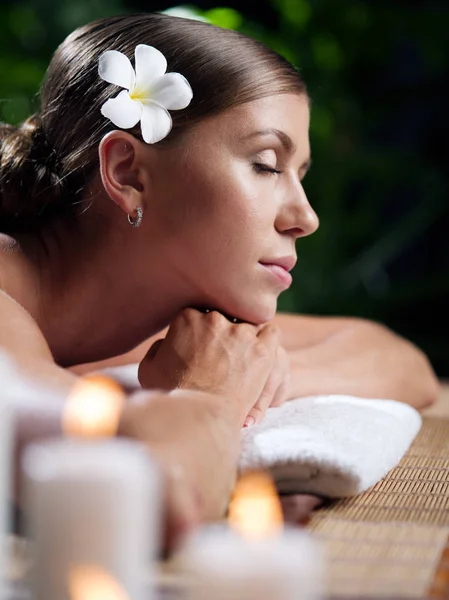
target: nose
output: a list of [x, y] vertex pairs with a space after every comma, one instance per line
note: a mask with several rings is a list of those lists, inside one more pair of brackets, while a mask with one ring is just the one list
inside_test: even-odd
[[288, 233], [296, 238], [303, 237], [310, 235], [316, 231], [319, 225], [319, 220], [317, 215], [311, 206], [308, 200], [301, 182], [294, 195], [280, 207], [275, 224], [276, 230], [280, 233]]

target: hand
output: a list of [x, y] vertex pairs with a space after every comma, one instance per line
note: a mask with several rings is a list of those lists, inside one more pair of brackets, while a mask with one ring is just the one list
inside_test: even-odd
[[265, 386], [258, 400], [254, 406], [250, 411], [245, 421], [245, 426], [251, 426], [262, 421], [266, 411], [270, 407], [281, 406], [289, 398], [290, 370], [290, 360], [287, 352], [282, 346], [278, 345], [277, 349], [275, 362], [266, 382]]
[[139, 380], [143, 388], [169, 390], [180, 388], [198, 390], [228, 398], [239, 398], [240, 402], [242, 425], [250, 410], [260, 401], [261, 412], [271, 391], [276, 398], [282, 371], [281, 367], [274, 368], [276, 364], [284, 363], [284, 354], [279, 349], [279, 331], [270, 324], [259, 327], [244, 323], [234, 324], [221, 314], [215, 311], [202, 313], [194, 309], [185, 309], [177, 316], [169, 328], [166, 338], [155, 342], [140, 364], [139, 371]]
[[281, 495], [280, 499], [283, 512], [284, 520], [287, 523], [297, 525], [301, 524], [305, 525], [311, 517], [313, 511], [324, 504], [324, 498], [310, 494], [291, 494], [287, 495]]
[[150, 452], [160, 465], [164, 481], [165, 533], [165, 546], [174, 549], [180, 537], [203, 521], [216, 520], [223, 517], [235, 483], [240, 447], [241, 415], [233, 408], [241, 403], [237, 398], [231, 398], [225, 403], [221, 397], [196, 391], [179, 390], [169, 393], [140, 391], [130, 398], [130, 402], [125, 405], [120, 422], [120, 435], [133, 438], [147, 444]]

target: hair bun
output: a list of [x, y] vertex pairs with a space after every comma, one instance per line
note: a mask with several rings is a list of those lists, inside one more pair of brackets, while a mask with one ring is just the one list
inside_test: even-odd
[[44, 208], [52, 207], [62, 194], [62, 180], [57, 174], [56, 152], [51, 148], [46, 137], [40, 115], [32, 115], [18, 128], [0, 122], [0, 231], [7, 232], [27, 228], [41, 216]]
[[20, 127], [20, 131], [22, 131], [31, 138], [38, 132], [42, 129], [42, 120], [38, 114], [34, 114], [27, 119]]
[[29, 158], [37, 164], [43, 164], [47, 169], [51, 169], [54, 173], [57, 169], [56, 153], [49, 143], [43, 127], [41, 118], [38, 114], [34, 114], [27, 119], [21, 126], [19, 130], [29, 141]]

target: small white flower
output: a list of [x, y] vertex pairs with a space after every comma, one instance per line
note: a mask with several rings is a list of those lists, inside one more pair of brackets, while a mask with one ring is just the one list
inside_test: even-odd
[[101, 107], [101, 113], [119, 128], [126, 129], [134, 128], [140, 120], [143, 140], [148, 143], [155, 143], [166, 137], [172, 128], [172, 120], [168, 111], [186, 108], [189, 104], [193, 95], [190, 85], [186, 79], [179, 73], [166, 73], [167, 63], [165, 56], [156, 48], [142, 44], [138, 44], [135, 50], [135, 72], [129, 59], [121, 52], [112, 50], [104, 52], [99, 59], [99, 74], [102, 79], [108, 82], [124, 88], [115, 98], [107, 100]]

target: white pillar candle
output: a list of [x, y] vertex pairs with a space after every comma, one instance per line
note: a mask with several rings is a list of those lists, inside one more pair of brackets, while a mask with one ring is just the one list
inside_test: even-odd
[[12, 466], [13, 456], [12, 452], [13, 432], [13, 407], [17, 394], [17, 376], [14, 365], [4, 353], [0, 351], [0, 387], [1, 391], [0, 400], [0, 597], [3, 598], [4, 592], [4, 582], [7, 558], [7, 542], [6, 537], [9, 530], [9, 523], [10, 511], [12, 500]]
[[65, 600], [70, 598], [69, 583], [77, 569], [90, 566], [101, 567], [119, 583], [132, 600], [148, 600], [149, 595], [144, 587], [145, 577], [158, 549], [159, 533], [158, 486], [157, 475], [148, 458], [146, 449], [129, 440], [81, 441], [68, 439], [46, 441], [31, 445], [24, 451], [23, 464], [27, 520], [31, 537], [35, 542], [33, 583], [38, 600]]
[[248, 476], [238, 488], [230, 510], [230, 521], [233, 526], [221, 525], [206, 527], [187, 539], [175, 560], [175, 565], [186, 577], [189, 600], [288, 600], [317, 600], [323, 596], [323, 556], [318, 542], [305, 530], [282, 527], [280, 504], [270, 480], [263, 473]]
[[[72, 433], [82, 432], [88, 439], [74, 437], [48, 440], [32, 444], [25, 449], [22, 464], [26, 519], [30, 536], [35, 541], [33, 583], [36, 600], [86, 600], [96, 597], [98, 584], [102, 590], [107, 581], [114, 582], [121, 595], [109, 595], [107, 599], [151, 600], [154, 596], [148, 582], [148, 573], [159, 549], [160, 531], [160, 518], [159, 475], [155, 464], [151, 461], [146, 447], [131, 440], [112, 438], [95, 439], [95, 431], [105, 436], [111, 432], [111, 423], [117, 421], [109, 412], [102, 390], [97, 398], [90, 388], [86, 395], [82, 389], [75, 392], [80, 395], [79, 411], [71, 398], [64, 419], [65, 430]], [[98, 583], [98, 572], [103, 574], [102, 583]]]
[[12, 459], [11, 448], [12, 438], [11, 407], [7, 399], [1, 396], [0, 401], [0, 597], [3, 597], [4, 582], [6, 563], [6, 538], [8, 530], [8, 521], [11, 497], [10, 495], [11, 487], [11, 463]]
[[286, 529], [279, 535], [262, 540], [247, 540], [231, 528], [211, 526], [190, 537], [184, 546], [178, 559], [181, 570], [186, 577], [188, 600], [318, 600], [322, 595], [322, 557], [316, 541], [306, 531]]

